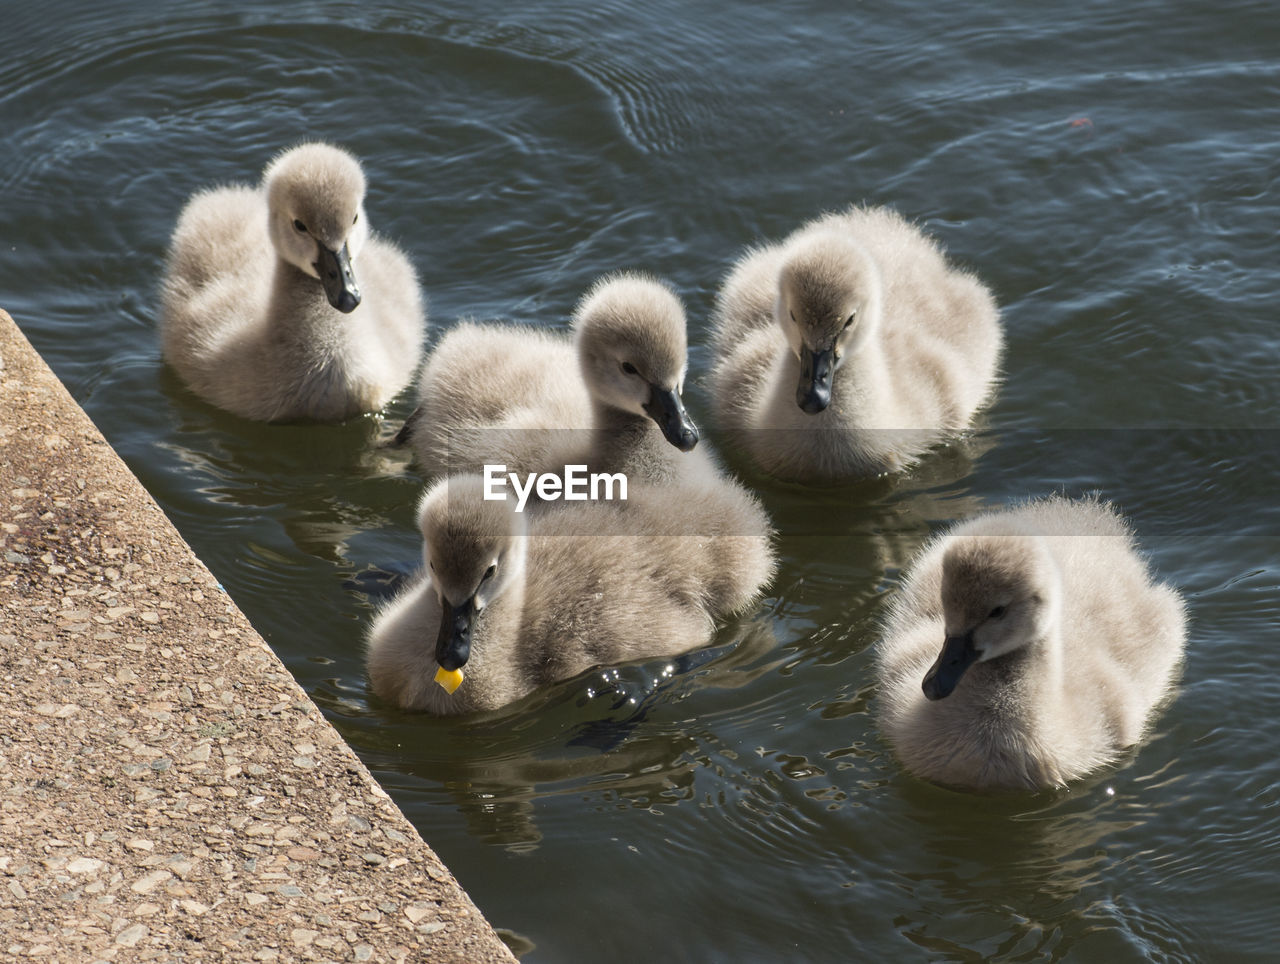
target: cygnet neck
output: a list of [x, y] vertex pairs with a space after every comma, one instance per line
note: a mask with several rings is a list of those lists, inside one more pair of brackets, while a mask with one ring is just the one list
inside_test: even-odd
[[633, 413], [597, 401], [593, 404], [594, 414], [590, 450], [593, 455], [593, 471], [622, 472], [630, 477], [638, 472], [645, 475], [651, 475], [669, 447], [659, 428], [648, 416]]
[[330, 304], [320, 281], [277, 254], [270, 295], [268, 316], [273, 327], [293, 333], [302, 328], [321, 322], [331, 324], [346, 317]]

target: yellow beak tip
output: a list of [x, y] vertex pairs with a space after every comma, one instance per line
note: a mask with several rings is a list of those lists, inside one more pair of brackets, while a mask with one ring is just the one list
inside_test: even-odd
[[456, 691], [463, 681], [464, 675], [461, 669], [450, 671], [446, 670], [442, 667], [438, 667], [434, 680], [438, 684], [450, 694], [452, 694]]

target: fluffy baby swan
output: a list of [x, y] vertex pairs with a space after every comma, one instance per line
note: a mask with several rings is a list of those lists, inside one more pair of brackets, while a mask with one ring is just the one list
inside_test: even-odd
[[1155, 581], [1136, 551], [1131, 530], [1109, 505], [1053, 497], [973, 518], [930, 542], [911, 566], [879, 644], [879, 723], [904, 766], [924, 779], [971, 789], [1036, 789], [1060, 786], [1114, 760], [1123, 749], [1139, 741], [1151, 712], [1167, 693], [1185, 645], [1185, 611], [1179, 593]]
[[[453, 476], [435, 483], [423, 496], [418, 514], [424, 538], [424, 572], [376, 616], [368, 637], [367, 666], [374, 693], [403, 708], [447, 715], [500, 707], [548, 683], [571, 677], [595, 665], [681, 653], [707, 644], [716, 620], [750, 606], [773, 573], [774, 560], [767, 517], [749, 494], [730, 501], [694, 488], [673, 499], [667, 487], [637, 487], [625, 512], [613, 503], [587, 503], [549, 508], [532, 516], [513, 511], [514, 501], [485, 501], [480, 476]], [[439, 672], [465, 671], [460, 685], [452, 694], [435, 681]]]
[[435, 475], [478, 470], [485, 464], [505, 464], [511, 472], [560, 471], [566, 463], [584, 463], [593, 471], [623, 472], [636, 479], [653, 481], [674, 474], [681, 456], [695, 447], [700, 437], [680, 398], [687, 364], [686, 319], [681, 301], [667, 285], [640, 274], [624, 273], [604, 277], [587, 292], [574, 313], [572, 339], [528, 327], [463, 323], [447, 334], [429, 356], [419, 380], [419, 405], [398, 438], [411, 442], [424, 473]]
[[713, 318], [714, 346], [719, 360], [712, 374], [713, 407], [717, 419], [759, 467], [780, 478], [803, 481], [840, 481], [908, 467], [936, 442], [965, 428], [991, 394], [1003, 342], [997, 309], [988, 290], [974, 276], [950, 267], [935, 242], [888, 208], [855, 208], [809, 221], [782, 242], [749, 250], [735, 266], [719, 292]]
[[335, 421], [380, 409], [409, 382], [420, 358], [425, 321], [416, 275], [408, 260], [394, 245], [371, 234], [364, 213], [365, 177], [358, 162], [347, 151], [315, 142], [285, 151], [267, 166], [260, 188], [237, 186], [205, 190], [190, 198], [172, 235], [163, 294], [162, 331], [163, 355], [195, 393], [217, 406], [244, 417], [267, 421], [307, 419]]

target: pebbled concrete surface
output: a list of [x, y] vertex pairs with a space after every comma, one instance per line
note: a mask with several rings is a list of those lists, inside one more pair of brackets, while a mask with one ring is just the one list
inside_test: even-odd
[[67, 961], [428, 961], [434, 964], [486, 964], [516, 960], [461, 888], [257, 634], [8, 317], [0, 310], [0, 775], [0, 959]]

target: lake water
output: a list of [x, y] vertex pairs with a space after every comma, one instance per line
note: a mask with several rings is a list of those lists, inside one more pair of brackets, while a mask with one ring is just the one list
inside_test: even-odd
[[[1280, 20], [1272, 2], [780, 2], [771, 4], [494, 2], [7, 3], [0, 43], [0, 299], [235, 599], [493, 921], [533, 943], [527, 962], [1003, 960], [1260, 960], [1274, 957], [1280, 904], [1280, 401], [1276, 229], [1280, 221]], [[811, 215], [856, 201], [890, 204], [924, 225], [995, 290], [1008, 332], [1006, 380], [978, 431], [906, 475], [822, 491], [750, 476], [781, 530], [782, 569], [757, 613], [725, 632], [711, 658], [627, 668], [569, 682], [490, 718], [443, 722], [392, 712], [369, 697], [360, 644], [372, 610], [368, 573], [418, 556], [412, 509], [422, 484], [405, 458], [377, 447], [413, 406], [405, 395], [385, 415], [338, 426], [262, 426], [221, 414], [193, 398], [159, 361], [156, 296], [169, 229], [188, 194], [211, 183], [254, 179], [273, 152], [305, 137], [342, 142], [366, 162], [371, 224], [410, 253], [430, 299], [432, 338], [465, 315], [564, 326], [578, 296], [604, 271], [636, 267], [671, 279], [691, 313], [690, 407], [715, 443], [702, 377], [711, 364], [706, 325], [715, 287], [744, 244], [784, 234]], [[930, 532], [978, 510], [1050, 491], [1101, 492], [1133, 519], [1157, 572], [1186, 592], [1193, 624], [1177, 697], [1123, 764], [1062, 792], [991, 797], [940, 790], [903, 773], [873, 725], [872, 641], [902, 566]], [[620, 685], [647, 696], [637, 708], [599, 691]]]

